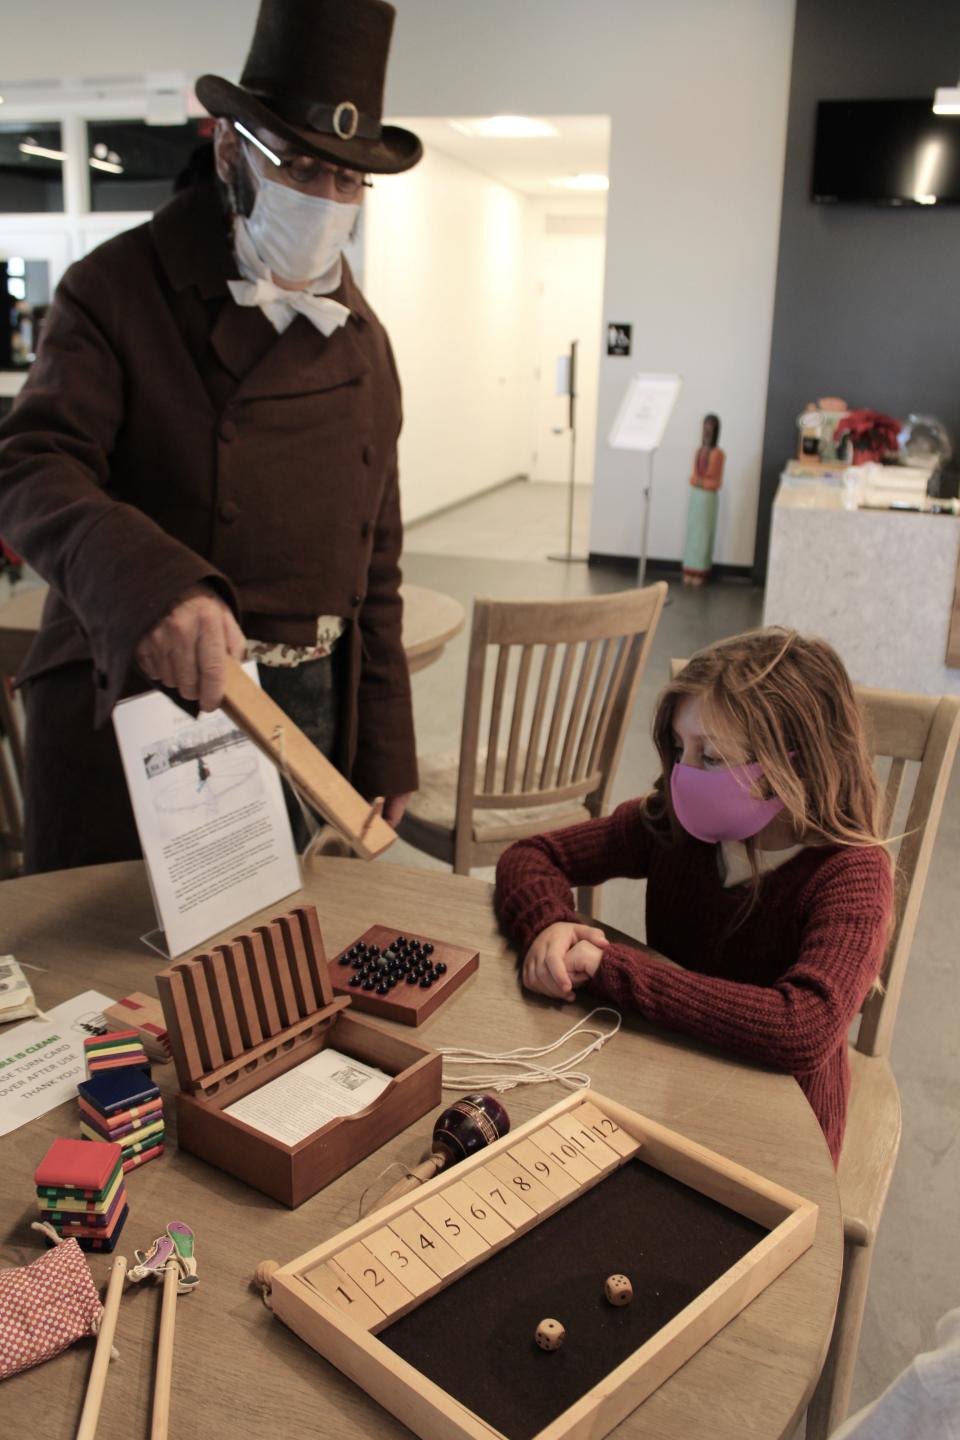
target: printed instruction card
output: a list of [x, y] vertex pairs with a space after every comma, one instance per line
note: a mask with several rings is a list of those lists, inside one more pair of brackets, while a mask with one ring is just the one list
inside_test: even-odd
[[[191, 716], [161, 692], [152, 692], [120, 702], [113, 711], [113, 721], [166, 952], [173, 959], [255, 912], [298, 890], [302, 881], [279, 775], [271, 762], [222, 710]], [[248, 663], [244, 670], [257, 681], [256, 664]]]
[[69, 1100], [76, 1100], [76, 1085], [87, 1076], [83, 1040], [110, 1028], [101, 1011], [114, 1001], [97, 991], [87, 991], [52, 1008], [41, 1018], [22, 1022], [0, 1038], [0, 1135], [7, 1134]]
[[268, 1136], [289, 1145], [295, 1145], [335, 1118], [356, 1113], [373, 1103], [391, 1082], [391, 1075], [328, 1047], [226, 1108], [224, 1112]]

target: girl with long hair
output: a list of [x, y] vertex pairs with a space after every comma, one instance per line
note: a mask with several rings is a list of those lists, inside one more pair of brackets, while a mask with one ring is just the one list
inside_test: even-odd
[[[652, 728], [662, 771], [650, 795], [622, 804], [609, 816], [519, 842], [502, 855], [496, 872], [499, 917], [522, 955], [522, 980], [529, 990], [568, 1001], [583, 984], [616, 1004], [634, 1008], [651, 1021], [796, 1076], [817, 1116], [836, 1164], [841, 1149], [849, 1088], [847, 1031], [879, 972], [890, 927], [894, 875], [881, 832], [879, 792], [860, 712], [846, 670], [829, 644], [771, 627], [711, 645], [694, 656], [659, 696]], [[646, 931], [650, 951], [607, 941], [600, 929], [577, 921], [571, 887], [596, 885], [615, 877], [646, 878]]]

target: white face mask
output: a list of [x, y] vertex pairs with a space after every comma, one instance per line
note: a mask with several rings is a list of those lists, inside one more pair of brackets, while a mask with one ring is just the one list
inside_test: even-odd
[[317, 288], [332, 290], [339, 284], [341, 254], [350, 237], [360, 209], [360, 205], [342, 203], [298, 191], [257, 173], [257, 194], [252, 210], [246, 221], [247, 230], [260, 258], [274, 276], [291, 284], [305, 284], [312, 281], [332, 282]]

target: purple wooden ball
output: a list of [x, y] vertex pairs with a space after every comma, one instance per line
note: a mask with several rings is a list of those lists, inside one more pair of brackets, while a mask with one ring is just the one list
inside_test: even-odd
[[444, 1167], [454, 1164], [491, 1144], [509, 1132], [510, 1122], [507, 1112], [501, 1103], [491, 1095], [469, 1095], [455, 1102], [438, 1117], [433, 1134], [434, 1150], [444, 1156]]

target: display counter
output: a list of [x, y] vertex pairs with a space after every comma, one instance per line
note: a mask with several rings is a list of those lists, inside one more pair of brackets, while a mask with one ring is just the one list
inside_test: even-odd
[[843, 483], [783, 477], [773, 507], [763, 624], [780, 624], [826, 639], [836, 648], [856, 683], [880, 688], [939, 694], [960, 694], [960, 669], [945, 664], [960, 549], [960, 516], [899, 509], [846, 508]]

